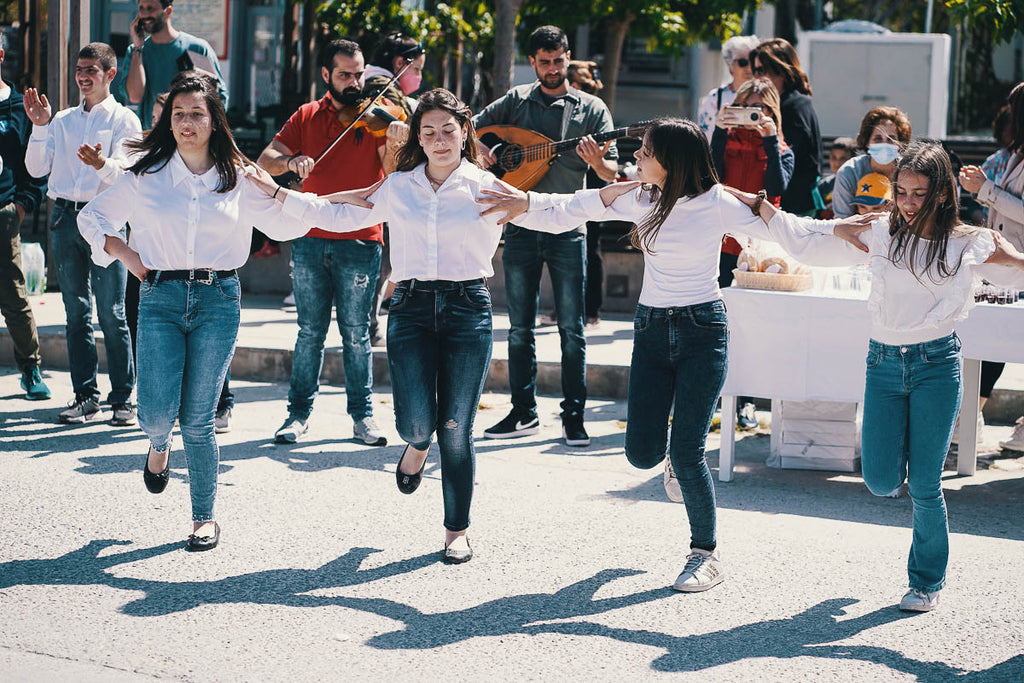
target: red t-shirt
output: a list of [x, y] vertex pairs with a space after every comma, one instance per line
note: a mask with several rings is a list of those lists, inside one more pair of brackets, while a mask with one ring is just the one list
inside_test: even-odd
[[[378, 149], [386, 143], [385, 137], [375, 138], [363, 129], [349, 132], [328, 155], [318, 162], [310, 174], [303, 182], [303, 191], [323, 195], [345, 190], [367, 187], [384, 177]], [[344, 130], [328, 94], [320, 100], [302, 105], [286, 122], [275, 138], [295, 153], [301, 153], [315, 158]], [[306, 236], [330, 239], [355, 239], [382, 242], [381, 224], [366, 229], [340, 234], [313, 228]]]

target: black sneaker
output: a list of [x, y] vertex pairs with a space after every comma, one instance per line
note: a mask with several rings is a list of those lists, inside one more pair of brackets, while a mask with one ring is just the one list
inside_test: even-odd
[[93, 398], [76, 397], [74, 401], [64, 410], [59, 413], [59, 422], [67, 424], [74, 424], [83, 423], [96, 417], [100, 412], [99, 402]]
[[562, 420], [563, 427], [562, 434], [567, 446], [585, 447], [590, 445], [590, 438], [584, 427], [583, 415], [563, 415]]
[[113, 414], [110, 423], [113, 426], [128, 426], [136, 424], [137, 420], [135, 407], [130, 403], [121, 403], [112, 405], [112, 410]]
[[513, 410], [508, 416], [492, 427], [484, 431], [484, 437], [495, 439], [512, 438], [537, 434], [539, 430], [539, 420], [536, 414], [532, 413], [523, 414]]

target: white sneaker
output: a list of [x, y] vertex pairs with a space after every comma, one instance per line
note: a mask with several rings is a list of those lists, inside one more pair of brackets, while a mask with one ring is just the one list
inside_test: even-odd
[[672, 466], [670, 457], [665, 456], [664, 487], [667, 497], [674, 502], [683, 502], [684, 499], [679, 482]]
[[925, 592], [910, 588], [904, 596], [899, 605], [900, 611], [917, 612], [927, 612], [933, 610], [937, 605], [939, 597], [939, 591], [931, 592]]
[[223, 433], [227, 433], [231, 431], [232, 408], [227, 407], [222, 410], [217, 411], [215, 414], [215, 433], [219, 434]]
[[388, 443], [386, 437], [371, 415], [355, 421], [353, 427], [353, 436], [368, 445], [375, 446], [384, 446]]
[[283, 299], [282, 305], [287, 306], [292, 306], [296, 305], [294, 292], [292, 292]]
[[684, 569], [672, 586], [674, 590], [684, 592], [700, 592], [710, 589], [724, 580], [724, 572], [717, 551], [712, 552], [694, 547], [688, 556]]
[[[985, 423], [983, 414], [979, 410], [978, 414], [977, 431], [977, 443], [979, 444], [983, 443], [983, 436]], [[959, 440], [959, 432], [960, 426], [958, 417], [954, 427], [953, 435], [951, 440], [951, 444], [958, 444]], [[1024, 450], [1024, 441], [1022, 441], [1021, 445]]]
[[287, 444], [296, 443], [308, 430], [308, 422], [293, 416], [289, 416], [281, 427], [275, 432], [275, 442], [281, 444]]
[[1009, 440], [999, 442], [999, 446], [1003, 449], [1024, 452], [1024, 417], [1018, 418], [1013, 432]]

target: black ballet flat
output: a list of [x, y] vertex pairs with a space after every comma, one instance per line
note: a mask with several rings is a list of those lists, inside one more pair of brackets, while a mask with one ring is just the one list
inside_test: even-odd
[[401, 471], [401, 462], [411, 446], [407, 445], [404, 450], [396, 469], [396, 481], [398, 489], [404, 494], [411, 494], [416, 491], [421, 482], [427, 459], [426, 457], [418, 473], [412, 475], [406, 474]]
[[144, 468], [143, 475], [145, 486], [150, 493], [157, 494], [162, 493], [165, 489], [169, 480], [169, 453], [167, 464], [162, 472], [158, 473], [154, 473], [148, 470], [148, 462], [149, 452], [147, 452], [146, 460], [144, 463]]
[[194, 534], [190, 535], [187, 544], [187, 550], [194, 552], [210, 550], [216, 547], [219, 542], [220, 528], [218, 523], [214, 522], [214, 534], [211, 536], [198, 536]]

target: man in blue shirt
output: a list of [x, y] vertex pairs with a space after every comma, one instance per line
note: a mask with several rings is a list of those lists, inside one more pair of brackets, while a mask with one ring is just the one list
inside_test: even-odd
[[140, 105], [138, 113], [144, 129], [151, 129], [153, 106], [156, 96], [168, 90], [171, 79], [180, 71], [194, 69], [206, 72], [217, 79], [220, 96], [227, 107], [228, 94], [215, 52], [207, 41], [174, 28], [172, 24], [173, 0], [140, 0], [138, 14], [130, 26], [131, 46], [126, 55], [125, 61], [127, 72], [126, 88], [131, 103]]

